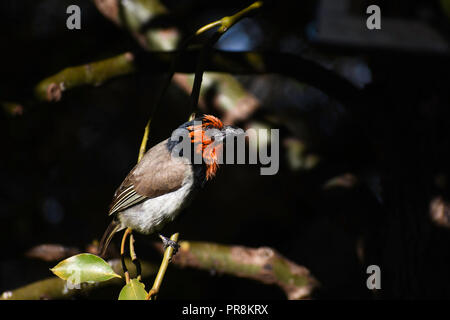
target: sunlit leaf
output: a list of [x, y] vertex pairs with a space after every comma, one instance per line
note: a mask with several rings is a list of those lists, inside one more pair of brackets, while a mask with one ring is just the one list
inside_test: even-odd
[[137, 279], [132, 279], [130, 282], [123, 287], [119, 295], [119, 300], [145, 300], [147, 295], [144, 284], [142, 283]]
[[73, 284], [77, 284], [87, 282], [99, 282], [108, 280], [116, 277], [120, 278], [120, 275], [116, 274], [108, 263], [96, 255], [86, 253], [82, 253], [71, 257], [60, 262], [54, 268], [50, 269], [54, 274], [60, 278], [68, 281]]

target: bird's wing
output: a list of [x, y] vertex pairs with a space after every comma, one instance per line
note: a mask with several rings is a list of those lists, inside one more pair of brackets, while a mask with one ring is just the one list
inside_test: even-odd
[[183, 158], [172, 157], [167, 147], [167, 139], [150, 149], [128, 175], [115, 193], [112, 202], [110, 206], [109, 215], [120, 212], [145, 200], [157, 197], [176, 190], [181, 187], [186, 177], [192, 170], [189, 163]]
[[117, 190], [115, 194], [109, 210], [109, 215], [122, 211], [147, 199], [146, 197], [137, 193], [132, 184], [126, 187], [122, 186]]

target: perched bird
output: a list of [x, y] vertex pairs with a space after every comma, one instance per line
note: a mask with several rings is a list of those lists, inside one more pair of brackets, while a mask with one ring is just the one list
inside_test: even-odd
[[[116, 191], [109, 209], [109, 214], [113, 219], [102, 237], [99, 249], [103, 257], [114, 234], [119, 231], [128, 228], [143, 234], [151, 234], [157, 232], [168, 222], [172, 221], [189, 202], [198, 189], [202, 187], [207, 180], [211, 180], [215, 175], [218, 168], [218, 154], [223, 151], [225, 138], [243, 133], [237, 128], [225, 125], [216, 117], [209, 115], [205, 115], [181, 125], [178, 129], [183, 129], [186, 133], [191, 152], [176, 151], [181, 147], [182, 140], [169, 138], [156, 145], [147, 151], [141, 160], [131, 171]], [[175, 246], [171, 242], [162, 237], [165, 244]], [[200, 163], [191, 160], [200, 158]]]

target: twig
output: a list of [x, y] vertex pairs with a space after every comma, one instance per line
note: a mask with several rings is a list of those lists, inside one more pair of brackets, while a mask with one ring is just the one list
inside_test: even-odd
[[[298, 265], [281, 255], [273, 249], [266, 247], [257, 248], [257, 249], [240, 246], [229, 246], [212, 243], [182, 241], [178, 252], [173, 258], [173, 263], [181, 267], [191, 267], [209, 271], [213, 270], [220, 273], [225, 273], [240, 277], [252, 279], [268, 284], [273, 284], [279, 286], [285, 293], [288, 299], [300, 299], [309, 298], [314, 290], [318, 287], [319, 283], [310, 273], [308, 269]], [[154, 245], [160, 250], [162, 250], [162, 244], [158, 243]]]
[[195, 33], [198, 35], [217, 26], [221, 27], [216, 31], [222, 34], [224, 33], [235, 24], [245, 17], [249, 15], [259, 9], [263, 6], [263, 1], [256, 1], [249, 6], [235, 14], [231, 16], [226, 16], [221, 19], [208, 24], [198, 29]]
[[212, 50], [214, 44], [217, 42], [221, 35], [221, 34], [217, 32], [212, 36], [208, 40], [203, 46], [198, 59], [194, 77], [194, 82], [193, 84], [190, 99], [191, 97], [191, 104], [190, 113], [195, 113], [197, 109], [200, 95], [200, 91], [202, 82], [205, 65], [209, 62], [210, 54]]
[[198, 29], [195, 33], [197, 35], [199, 35], [215, 27], [223, 25], [222, 24], [222, 20], [217, 20], [202, 27]]
[[[165, 275], [167, 268], [169, 264], [172, 259], [174, 252], [174, 248], [170, 246], [167, 246], [166, 250], [165, 248], [163, 259], [160, 267], [154, 282], [153, 286], [149, 292], [146, 299], [149, 300], [154, 298], [158, 293]], [[169, 239], [177, 243], [179, 235], [180, 234], [176, 233], [175, 232]]]
[[141, 160], [144, 155], [146, 151], [148, 139], [149, 133], [149, 128], [151, 123], [151, 119], [149, 119], [144, 130], [144, 134], [141, 143], [138, 158], [138, 162]]

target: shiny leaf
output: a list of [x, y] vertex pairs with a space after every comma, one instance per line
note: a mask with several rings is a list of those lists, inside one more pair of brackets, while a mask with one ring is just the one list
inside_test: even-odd
[[96, 255], [86, 253], [82, 253], [71, 257], [60, 262], [54, 268], [50, 269], [56, 276], [73, 284], [77, 284], [87, 282], [99, 282], [108, 280], [116, 277], [120, 278], [120, 275], [116, 274], [108, 263]]
[[145, 300], [147, 295], [144, 284], [140, 282], [140, 281], [136, 279], [132, 279], [130, 282], [123, 287], [119, 295], [119, 300]]

